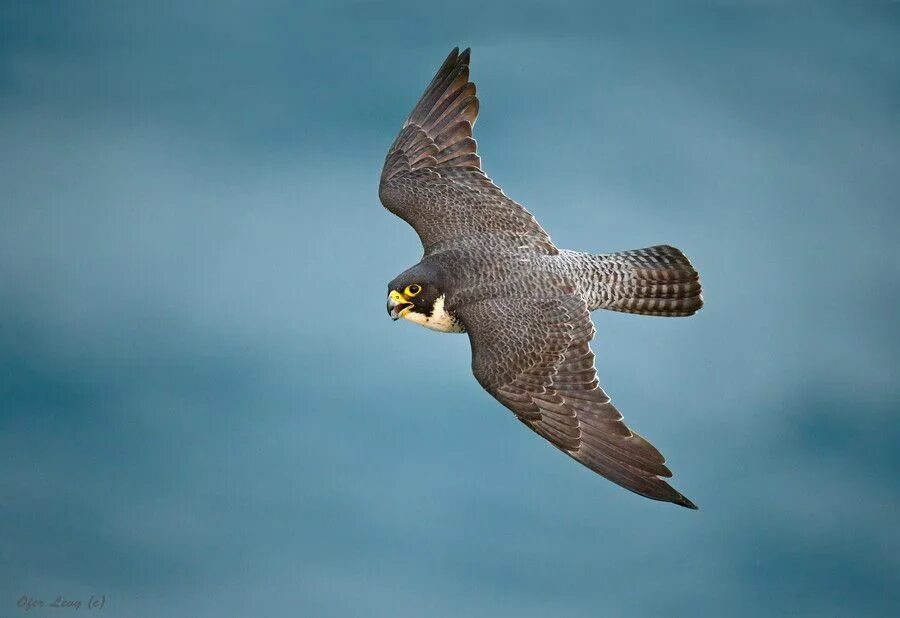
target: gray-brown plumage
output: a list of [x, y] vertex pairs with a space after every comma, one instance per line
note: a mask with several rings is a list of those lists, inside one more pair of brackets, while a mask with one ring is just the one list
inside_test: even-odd
[[424, 259], [389, 283], [388, 311], [394, 319], [404, 318], [442, 332], [468, 332], [472, 349], [472, 370], [479, 383], [530, 428], [576, 460], [619, 485], [644, 496], [696, 509], [695, 505], [664, 481], [672, 475], [658, 450], [627, 427], [598, 382], [590, 342], [595, 332], [589, 312], [599, 308], [646, 315], [688, 316], [702, 307], [700, 277], [680, 250], [667, 246], [598, 255], [557, 249], [533, 216], [503, 193], [482, 171], [472, 132], [479, 105], [474, 84], [469, 81], [469, 51], [452, 50], [408, 118], [387, 155], [378, 192], [384, 207], [408, 222], [417, 231], [424, 248]]

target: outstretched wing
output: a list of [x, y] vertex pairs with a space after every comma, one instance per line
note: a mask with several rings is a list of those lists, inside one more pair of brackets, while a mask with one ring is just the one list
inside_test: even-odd
[[469, 49], [460, 54], [455, 48], [447, 58], [407, 119], [387, 155], [381, 177], [379, 195], [385, 207], [408, 222], [418, 233], [427, 254], [436, 252], [458, 241], [477, 241], [497, 247], [526, 247], [545, 254], [558, 253], [548, 235], [524, 208], [509, 198], [483, 173], [472, 132], [479, 108], [475, 85], [469, 81]]
[[672, 477], [659, 450], [625, 425], [620, 414], [598, 383], [590, 343], [594, 330], [587, 307], [581, 298], [563, 289], [548, 298], [497, 297], [468, 304], [456, 309], [469, 334], [473, 357], [473, 371], [480, 384], [535, 432], [584, 465], [623, 487], [646, 497], [696, 509], [693, 503], [659, 477]]

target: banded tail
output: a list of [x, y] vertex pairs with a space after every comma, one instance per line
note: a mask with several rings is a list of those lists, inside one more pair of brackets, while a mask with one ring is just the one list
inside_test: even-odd
[[589, 256], [591, 273], [586, 296], [590, 310], [601, 309], [644, 315], [676, 317], [689, 316], [697, 312], [703, 305], [702, 290], [698, 274], [684, 254], [676, 248], [666, 245], [660, 245], [643, 249]]

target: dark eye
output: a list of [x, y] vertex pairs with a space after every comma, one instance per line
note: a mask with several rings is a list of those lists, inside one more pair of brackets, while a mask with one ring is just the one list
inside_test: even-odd
[[417, 284], [412, 284], [407, 286], [405, 292], [408, 297], [413, 297], [421, 292], [421, 287]]

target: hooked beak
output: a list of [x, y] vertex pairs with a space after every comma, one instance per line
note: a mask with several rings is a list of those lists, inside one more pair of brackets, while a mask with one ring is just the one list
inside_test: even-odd
[[388, 297], [387, 306], [387, 310], [392, 320], [396, 321], [412, 308], [414, 305], [403, 295], [395, 290], [392, 290]]

